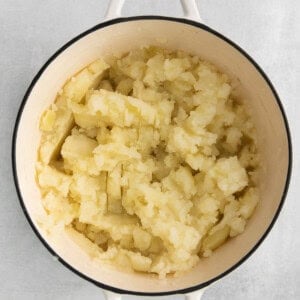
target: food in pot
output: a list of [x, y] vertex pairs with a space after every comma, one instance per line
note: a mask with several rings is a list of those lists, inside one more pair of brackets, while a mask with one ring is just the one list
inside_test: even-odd
[[42, 134], [37, 166], [37, 180], [43, 196], [43, 205], [47, 213], [47, 218], [44, 222], [48, 230], [65, 229], [75, 232], [90, 246], [90, 252], [94, 258], [126, 270], [154, 273], [162, 277], [188, 270], [207, 257], [228, 239], [242, 233], [259, 200], [257, 176], [259, 164], [255, 128], [242, 103], [236, 99], [232, 85], [227, 75], [222, 73], [213, 65], [194, 56], [178, 51], [170, 51], [153, 47], [134, 50], [120, 57], [108, 57], [94, 62], [68, 80], [49, 109], [41, 117], [40, 127]]

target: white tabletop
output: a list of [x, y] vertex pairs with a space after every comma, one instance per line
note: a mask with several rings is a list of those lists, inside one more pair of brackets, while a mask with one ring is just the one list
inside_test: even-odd
[[[98, 0], [54, 0], [50, 1], [30, 0], [0, 0], [0, 164], [0, 299], [96, 299], [103, 299], [102, 290], [85, 281], [55, 261], [33, 233], [24, 216], [19, 204], [12, 179], [11, 157], [11, 137], [16, 114], [25, 91], [35, 74], [51, 54], [71, 38], [101, 21], [108, 1]], [[274, 84], [281, 98], [289, 120], [293, 138], [294, 158], [294, 166], [291, 184], [286, 203], [274, 228], [259, 249], [243, 265], [208, 289], [202, 299], [300, 299], [300, 199], [300, 132], [300, 58], [300, 2], [296, 0], [214, 0], [198, 0], [203, 20], [206, 24], [219, 31], [239, 44], [262, 66]], [[123, 15], [154, 14], [181, 16], [179, 0], [127, 0]], [[136, 298], [127, 296], [127, 300]], [[174, 296], [170, 299], [182, 299]]]

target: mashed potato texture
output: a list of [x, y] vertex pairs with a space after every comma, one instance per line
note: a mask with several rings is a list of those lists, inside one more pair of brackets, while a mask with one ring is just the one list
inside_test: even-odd
[[58, 94], [56, 100], [41, 117], [40, 128], [42, 135], [37, 164], [37, 179], [43, 198], [43, 205], [47, 213], [47, 228], [51, 231], [58, 227], [75, 231], [90, 244], [93, 257], [127, 271], [136, 271], [158, 274], [161, 278], [169, 274], [178, 274], [191, 268], [230, 238], [242, 233], [259, 200], [257, 177], [259, 163], [256, 141], [255, 129], [242, 104], [234, 98], [229, 78], [217, 70], [215, 66], [194, 56], [178, 51], [170, 51], [153, 47], [148, 47], [131, 51], [121, 57], [109, 57], [95, 61], [70, 79]]

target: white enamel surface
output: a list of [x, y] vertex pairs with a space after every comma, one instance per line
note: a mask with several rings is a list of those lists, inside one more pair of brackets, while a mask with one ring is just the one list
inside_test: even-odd
[[197, 5], [196, 0], [181, 0], [181, 4], [183, 9], [184, 15], [184, 17], [188, 19], [193, 20], [200, 22], [202, 22], [202, 20], [200, 16], [199, 10]]
[[[193, 20], [200, 22], [202, 22], [196, 0], [180, 0], [184, 15], [184, 17], [188, 19]], [[118, 18], [122, 16], [122, 9], [124, 5], [125, 1], [126, 0], [110, 0], [108, 6], [106, 13], [104, 17], [104, 20], [110, 20], [116, 18]]]
[[189, 293], [185, 295], [185, 300], [200, 300], [204, 294], [204, 293], [206, 289], [207, 288], [203, 288], [203, 289], [195, 291], [196, 292]]
[[108, 291], [104, 291], [105, 299], [108, 300], [120, 300], [122, 299], [122, 295], [112, 292]]
[[[17, 139], [16, 155], [17, 173], [22, 197], [35, 225], [53, 250], [68, 263], [87, 276], [95, 280], [120, 289], [142, 292], [162, 292], [182, 289], [198, 285], [219, 275], [234, 265], [248, 253], [262, 236], [270, 224], [279, 205], [285, 184], [288, 162], [288, 152], [287, 139], [282, 116], [271, 91], [263, 78], [249, 61], [234, 48], [225, 42], [206, 31], [190, 25], [160, 20], [144, 20], [117, 24], [100, 29], [79, 40], [64, 51], [49, 65], [36, 84], [27, 101], [20, 121]], [[60, 89], [66, 79], [89, 63], [99, 57], [112, 53], [125, 52], [137, 47], [150, 44], [173, 49], [180, 49], [197, 55], [214, 63], [240, 82], [240, 93], [251, 111], [259, 132], [259, 142], [263, 160], [265, 164], [263, 173], [261, 177], [261, 191], [262, 199], [256, 212], [249, 222], [244, 233], [217, 250], [211, 258], [202, 260], [198, 266], [181, 277], [162, 280], [146, 275], [128, 274], [106, 268], [94, 261], [66, 235], [48, 237], [38, 227], [37, 220], [43, 213], [39, 193], [34, 176], [36, 153], [40, 137], [38, 126], [39, 117], [46, 107], [54, 100], [56, 92]]]
[[121, 17], [122, 10], [125, 0], [110, 0], [108, 6], [106, 13], [104, 17], [104, 20], [110, 20], [116, 18]]

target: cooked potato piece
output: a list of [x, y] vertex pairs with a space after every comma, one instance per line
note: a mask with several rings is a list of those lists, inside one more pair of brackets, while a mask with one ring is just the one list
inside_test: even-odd
[[111, 171], [120, 163], [127, 161], [132, 161], [140, 159], [141, 157], [140, 153], [133, 147], [128, 147], [122, 144], [114, 143], [110, 143], [98, 146], [93, 150], [95, 163], [97, 168], [102, 171]]
[[242, 190], [248, 184], [248, 180], [246, 171], [241, 165], [238, 160], [236, 156], [228, 158], [222, 158], [218, 160], [212, 168], [208, 171], [209, 176], [215, 180], [219, 188], [223, 191], [225, 196], [229, 195]]
[[124, 95], [128, 95], [133, 88], [133, 80], [129, 78], [128, 78], [121, 80], [117, 86], [116, 89], [116, 91]]
[[126, 145], [127, 147], [131, 147], [136, 146], [136, 141], [138, 140], [139, 136], [139, 131], [135, 128], [124, 128], [116, 126], [114, 126], [109, 133], [106, 130], [107, 137], [106, 141], [101, 141], [98, 143], [104, 143], [109, 141], [113, 143], [116, 143]]
[[106, 211], [107, 202], [107, 198], [106, 193], [101, 193], [97, 198], [90, 196], [83, 196], [80, 198], [80, 202], [79, 215], [78, 217], [80, 222], [91, 223], [93, 219], [100, 215], [103, 215]]
[[45, 166], [41, 168], [41, 169], [38, 173], [38, 181], [40, 186], [44, 191], [55, 190], [63, 196], [65, 197], [67, 196], [69, 192], [69, 188], [72, 181], [72, 180], [71, 176], [70, 176], [58, 171], [55, 169], [49, 166]]
[[223, 228], [211, 235], [209, 235], [203, 240], [202, 245], [202, 250], [205, 251], [209, 250], [210, 251], [214, 250], [223, 244], [229, 236], [230, 230], [229, 226], [226, 226]]
[[145, 155], [151, 153], [156, 147], [159, 143], [160, 138], [159, 131], [154, 128], [150, 126], [140, 126], [138, 132], [138, 137], [135, 141], [137, 145], [137, 150], [141, 153]]
[[211, 156], [207, 156], [203, 154], [200, 152], [193, 154], [188, 154], [186, 157], [186, 161], [193, 170], [205, 171], [206, 173], [214, 164], [215, 160], [215, 156], [213, 155]]
[[43, 114], [45, 115], [41, 118], [40, 129], [43, 131], [51, 131], [53, 128], [55, 122], [56, 116], [56, 114], [54, 110], [50, 109]]
[[175, 189], [176, 190], [183, 194], [186, 199], [191, 198], [196, 192], [196, 187], [194, 181], [194, 179], [190, 170], [188, 167], [184, 167], [180, 166], [178, 170], [174, 171], [171, 171], [169, 175], [163, 179], [162, 180], [162, 186], [166, 189], [171, 191]]
[[147, 62], [147, 68], [143, 81], [152, 88], [154, 88], [166, 79], [164, 69], [164, 62], [165, 60], [163, 55], [161, 54], [157, 54], [149, 59]]
[[47, 231], [65, 230], [76, 243], [93, 258], [114, 266], [124, 271], [134, 271], [155, 274], [162, 278], [173, 274], [177, 276], [195, 266], [201, 258], [210, 256], [214, 250], [230, 239], [242, 233], [259, 200], [259, 167], [260, 163], [255, 128], [236, 92], [227, 75], [222, 73], [213, 65], [181, 51], [172, 51], [155, 47], [147, 47], [130, 51], [129, 53], [97, 60], [68, 80], [49, 109], [42, 114], [40, 125], [42, 135], [37, 166], [37, 181], [40, 187], [47, 216], [43, 224]]
[[246, 223], [245, 219], [242, 217], [233, 217], [229, 223], [230, 229], [230, 237], [233, 237], [237, 235], [242, 233], [244, 231]]
[[174, 80], [180, 76], [183, 72], [191, 67], [191, 64], [187, 58], [182, 59], [176, 58], [172, 58], [174, 59], [166, 59], [164, 62], [164, 70], [166, 78], [166, 79], [171, 81]]
[[121, 201], [122, 196], [121, 193], [121, 183], [122, 169], [122, 165], [118, 163], [112, 171], [108, 172], [107, 183], [108, 206], [108, 211], [114, 213], [121, 213], [123, 209]]
[[61, 146], [66, 138], [70, 132], [74, 124], [73, 116], [71, 112], [63, 108], [59, 108], [55, 113], [55, 119], [51, 127], [52, 130], [43, 132], [41, 145], [39, 151], [39, 157], [42, 162], [48, 165], [52, 159], [56, 158], [60, 151]]
[[140, 122], [145, 124], [154, 125], [156, 121], [155, 118], [157, 112], [156, 112], [155, 108], [139, 99], [108, 91], [105, 90], [93, 91], [87, 100], [87, 104], [92, 115], [93, 114], [99, 114], [99, 116], [103, 121], [109, 125], [114, 125], [123, 127], [137, 126]]
[[240, 214], [246, 219], [250, 218], [254, 211], [256, 207], [259, 200], [259, 195], [258, 190], [254, 188], [250, 188], [240, 200]]
[[102, 80], [99, 85], [99, 89], [105, 89], [103, 90], [113, 91], [113, 88], [111, 82], [108, 80]]
[[140, 228], [136, 228], [133, 232], [134, 244], [134, 246], [142, 251], [144, 251], [150, 247], [152, 239], [151, 235], [146, 231]]
[[67, 170], [75, 171], [77, 170], [91, 174], [97, 175], [100, 171], [98, 169], [95, 165], [95, 162], [93, 156], [93, 150], [97, 147], [97, 143], [95, 140], [88, 137], [85, 135], [76, 133], [67, 137], [63, 145], [62, 144], [61, 154], [64, 161], [64, 165]]
[[149, 257], [142, 256], [140, 253], [129, 252], [131, 253], [129, 255], [133, 270], [145, 272], [150, 269], [152, 261]]
[[69, 99], [76, 103], [80, 102], [89, 90], [97, 87], [101, 80], [105, 70], [109, 69], [109, 65], [105, 63], [101, 58], [91, 64], [86, 68], [81, 71], [70, 79], [65, 85], [62, 90], [61, 97], [65, 99]]
[[67, 136], [73, 126], [74, 120], [72, 113], [68, 110], [65, 107], [67, 99], [76, 102], [80, 102], [89, 89], [96, 87], [99, 83], [104, 72], [109, 66], [102, 60], [98, 60], [93, 63], [73, 77], [63, 88], [59, 98], [59, 103], [62, 105], [56, 111], [48, 110], [41, 122], [41, 130], [45, 130], [42, 139], [43, 141], [40, 148], [40, 159], [46, 164], [50, 163], [51, 159], [57, 155], [64, 140]]
[[70, 161], [70, 165], [71, 165], [75, 162], [71, 162], [74, 160], [90, 156], [92, 155], [93, 151], [97, 146], [97, 142], [94, 140], [82, 134], [77, 134], [75, 133], [68, 137], [65, 141], [63, 145], [61, 153], [62, 153], [62, 157], [66, 160]]
[[65, 226], [71, 224], [71, 223], [78, 214], [78, 207], [76, 204], [72, 203], [69, 202], [67, 197], [65, 197], [61, 194], [53, 191], [50, 191], [44, 196], [43, 201], [43, 205], [47, 212], [49, 217], [49, 220], [48, 220], [50, 224], [55, 227], [56, 225]]
[[84, 173], [78, 172], [73, 174], [73, 182], [70, 187], [71, 195], [73, 199], [80, 203], [79, 214], [79, 218], [78, 216], [80, 222], [88, 222], [95, 217], [100, 215], [104, 215], [107, 211], [107, 199], [106, 186], [107, 176], [106, 172], [102, 172], [97, 176], [91, 176]]

